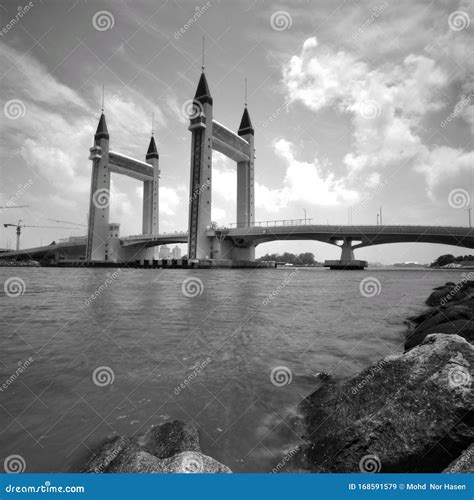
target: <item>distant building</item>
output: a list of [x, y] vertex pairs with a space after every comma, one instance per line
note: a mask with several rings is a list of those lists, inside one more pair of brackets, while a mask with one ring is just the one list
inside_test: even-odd
[[161, 245], [159, 251], [159, 259], [167, 259], [171, 258], [171, 252], [168, 246], [166, 245]]
[[172, 258], [175, 259], [180, 259], [181, 257], [181, 249], [176, 245], [172, 250]]

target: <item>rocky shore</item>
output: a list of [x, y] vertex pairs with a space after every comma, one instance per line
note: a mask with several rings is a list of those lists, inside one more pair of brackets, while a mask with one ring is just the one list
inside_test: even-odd
[[304, 416], [303, 443], [285, 470], [289, 471], [306, 470], [312, 472], [474, 472], [474, 400], [472, 389], [474, 358], [474, 282], [464, 278], [459, 284], [449, 283], [434, 290], [425, 303], [431, 308], [418, 316], [409, 319], [404, 353], [388, 356], [351, 378], [337, 380], [327, 376], [319, 388], [302, 402], [301, 409]]
[[[302, 416], [294, 425], [301, 430], [303, 444], [285, 455], [276, 458], [275, 472], [414, 472], [435, 473], [474, 472], [474, 398], [472, 390], [474, 358], [474, 282], [467, 278], [457, 284], [449, 283], [435, 289], [425, 302], [430, 308], [418, 316], [409, 318], [404, 353], [389, 355], [351, 378], [336, 379], [328, 375], [320, 375], [317, 389], [300, 404]], [[82, 472], [168, 473], [172, 472], [229, 473], [231, 469], [201, 452], [198, 429], [179, 420], [148, 428], [143, 434], [134, 437], [112, 436], [102, 443], [83, 468]]]
[[111, 436], [104, 441], [93, 454], [81, 471], [87, 473], [227, 473], [232, 472], [229, 468], [201, 452], [198, 431], [194, 426], [177, 420], [157, 426], [151, 426], [142, 434], [129, 438], [117, 435]]

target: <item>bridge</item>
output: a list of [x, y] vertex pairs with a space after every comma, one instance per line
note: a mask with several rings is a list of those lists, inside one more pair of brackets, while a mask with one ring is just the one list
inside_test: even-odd
[[[262, 243], [279, 240], [314, 240], [337, 246], [341, 249], [340, 260], [331, 262], [342, 268], [355, 267], [364, 268], [368, 263], [354, 259], [355, 249], [381, 244], [409, 242], [444, 244], [474, 249], [474, 232], [471, 228], [461, 227], [413, 225], [316, 225], [305, 219], [255, 222], [255, 164], [254, 131], [246, 102], [238, 131], [234, 132], [213, 118], [213, 101], [203, 68], [191, 107], [188, 128], [191, 134], [190, 187], [188, 228], [187, 232], [159, 233], [159, 185], [161, 176], [158, 151], [153, 132], [144, 161], [124, 155], [110, 148], [110, 138], [103, 108], [88, 159], [92, 161], [91, 183], [87, 236], [76, 238], [46, 246], [0, 254], [0, 258], [19, 259], [29, 258], [53, 261], [63, 260], [86, 261], [95, 264], [155, 259], [154, 247], [174, 243], [188, 243], [188, 259], [194, 262], [205, 261], [250, 263], [255, 260], [255, 247]], [[111, 174], [125, 175], [143, 182], [142, 234], [123, 237], [119, 235], [119, 225], [109, 221], [110, 191]], [[236, 223], [220, 228], [211, 221], [212, 195], [212, 151], [218, 151], [235, 162], [237, 180], [236, 207]]]

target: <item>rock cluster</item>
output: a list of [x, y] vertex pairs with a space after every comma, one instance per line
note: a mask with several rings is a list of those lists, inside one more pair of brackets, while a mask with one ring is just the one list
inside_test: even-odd
[[435, 289], [428, 298], [425, 303], [431, 308], [419, 316], [409, 318], [411, 328], [407, 335], [404, 349], [408, 350], [420, 344], [424, 340], [427, 335], [434, 333], [443, 333], [449, 335], [459, 335], [471, 342], [474, 340], [474, 281], [468, 281], [466, 279], [457, 284], [449, 282], [442, 286]]
[[143, 433], [135, 437], [127, 438], [115, 435], [109, 438], [102, 444], [85, 465], [81, 472], [96, 473], [231, 473], [230, 469], [207, 455], [202, 454], [199, 443], [199, 436], [196, 428], [178, 420], [156, 426], [152, 426]]
[[340, 380], [330, 378], [302, 402], [301, 407], [304, 417], [304, 443], [285, 471], [308, 470], [314, 472], [416, 472], [420, 473], [453, 472], [466, 472], [472, 470], [474, 461], [474, 396], [472, 391], [474, 360], [473, 332], [474, 294], [474, 283], [466, 281], [459, 284], [449, 283], [434, 292], [426, 302], [432, 307], [428, 312], [410, 320], [417, 325], [408, 335], [405, 353], [388, 356], [353, 377]]

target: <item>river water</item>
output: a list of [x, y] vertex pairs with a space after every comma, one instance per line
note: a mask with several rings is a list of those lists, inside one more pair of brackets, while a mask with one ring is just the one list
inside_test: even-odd
[[[147, 426], [179, 418], [199, 425], [203, 451], [229, 466], [235, 472], [270, 472], [283, 453], [297, 444], [297, 437], [289, 424], [299, 401], [315, 387], [317, 373], [326, 372], [340, 376], [354, 374], [387, 354], [401, 352], [404, 338], [404, 319], [424, 309], [423, 303], [431, 287], [462, 279], [461, 271], [374, 269], [346, 272], [319, 269], [233, 270], [140, 270], [21, 268], [0, 268], [0, 282], [9, 293], [0, 292], [0, 368], [1, 462], [9, 455], [22, 455], [28, 472], [52, 472], [75, 471], [88, 454], [104, 437], [115, 432], [128, 436], [145, 430]], [[363, 278], [371, 280], [362, 287]]]

